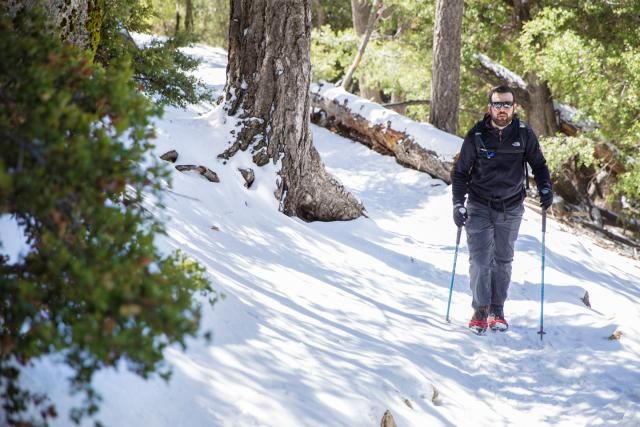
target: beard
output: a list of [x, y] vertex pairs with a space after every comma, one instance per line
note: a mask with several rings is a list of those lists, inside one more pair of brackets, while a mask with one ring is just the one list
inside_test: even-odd
[[502, 128], [502, 127], [506, 127], [512, 120], [513, 116], [513, 113], [508, 113], [504, 111], [500, 111], [497, 113], [492, 112], [491, 114], [491, 118], [494, 123], [498, 126]]

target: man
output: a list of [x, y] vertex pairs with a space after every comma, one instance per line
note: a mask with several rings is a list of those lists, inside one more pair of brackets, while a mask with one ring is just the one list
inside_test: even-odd
[[[508, 327], [503, 308], [510, 282], [515, 243], [524, 211], [526, 172], [525, 162], [531, 166], [540, 196], [540, 202], [543, 209], [547, 209], [553, 201], [550, 174], [538, 141], [532, 130], [517, 118], [514, 92], [507, 86], [499, 86], [490, 90], [488, 112], [466, 135], [457, 161], [452, 172], [453, 216], [455, 224], [459, 227], [466, 225], [466, 230], [470, 264], [470, 284], [473, 296], [472, 305], [474, 312], [468, 326], [476, 333], [481, 334], [488, 329], [505, 331]], [[468, 195], [468, 201], [465, 208], [465, 200]]]

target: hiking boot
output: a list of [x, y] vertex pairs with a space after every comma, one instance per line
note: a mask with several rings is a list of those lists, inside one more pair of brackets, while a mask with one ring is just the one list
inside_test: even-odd
[[479, 335], [483, 334], [487, 330], [488, 324], [487, 317], [488, 319], [488, 307], [482, 306], [475, 310], [473, 315], [469, 323], [468, 327], [475, 333]]
[[490, 309], [490, 313], [488, 317], [488, 324], [489, 328], [493, 331], [499, 331], [503, 332], [507, 330], [509, 326], [507, 322], [504, 317], [503, 306], [491, 305]]

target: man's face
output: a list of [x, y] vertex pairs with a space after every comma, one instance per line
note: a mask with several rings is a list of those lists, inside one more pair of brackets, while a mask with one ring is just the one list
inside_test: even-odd
[[516, 109], [516, 104], [514, 103], [513, 94], [509, 93], [494, 93], [491, 98], [491, 102], [489, 105], [489, 111], [492, 120], [498, 127], [506, 127], [511, 121]]

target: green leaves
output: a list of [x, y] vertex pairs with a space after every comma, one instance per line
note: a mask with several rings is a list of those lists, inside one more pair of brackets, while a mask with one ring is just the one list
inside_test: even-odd
[[179, 48], [191, 42], [192, 38], [184, 34], [179, 34], [164, 41], [155, 41], [145, 46], [137, 46], [131, 36], [131, 32], [142, 32], [151, 30], [150, 23], [154, 15], [154, 9], [150, 3], [142, 0], [113, 0], [104, 3], [104, 16], [101, 29], [100, 41], [96, 53], [95, 60], [107, 68], [116, 67], [130, 68], [140, 88], [155, 98], [159, 106], [169, 105], [183, 107], [189, 104], [212, 100], [212, 96], [198, 79], [189, 74], [198, 66], [199, 61], [189, 57], [181, 52]]
[[[595, 141], [611, 141], [618, 147], [622, 163], [626, 163], [627, 169], [620, 177], [613, 196], [625, 196], [632, 206], [640, 202], [640, 188], [638, 181], [640, 160], [637, 147], [640, 130], [638, 119], [640, 115], [640, 55], [637, 50], [640, 39], [637, 24], [632, 25], [631, 21], [637, 20], [639, 6], [631, 6], [631, 3], [588, 2], [583, 8], [564, 8], [560, 6], [547, 6], [526, 25], [520, 37], [520, 55], [525, 68], [535, 72], [549, 83], [555, 98], [572, 105], [599, 124], [599, 133], [575, 139], [568, 138], [569, 144], [555, 144], [551, 139], [547, 154], [554, 166], [576, 154], [583, 164], [593, 163], [592, 153], [587, 152], [594, 147]], [[621, 32], [625, 22], [631, 26]]]
[[[161, 199], [161, 182], [169, 173], [158, 164], [140, 166], [150, 145], [147, 139], [151, 134], [150, 119], [160, 111], [138, 92], [129, 63], [125, 60], [106, 67], [91, 62], [89, 53], [61, 43], [58, 38], [36, 28], [43, 28], [45, 17], [26, 14], [13, 21], [4, 12], [0, 17], [0, 49], [3, 53], [0, 72], [0, 212], [11, 214], [25, 230], [30, 247], [26, 257], [11, 265], [0, 256], [0, 392], [9, 423], [17, 423], [27, 402], [35, 397], [17, 386], [19, 369], [31, 360], [53, 353], [61, 353], [74, 372], [73, 387], [86, 395], [86, 403], [71, 414], [74, 421], [96, 413], [100, 399], [90, 384], [95, 371], [123, 362], [143, 377], [156, 373], [168, 374], [163, 362], [162, 350], [173, 343], [184, 347], [186, 338], [198, 334], [201, 306], [195, 295], [215, 295], [203, 268], [180, 253], [164, 255], [153, 244], [155, 235], [162, 232], [162, 225], [142, 207], [143, 194]], [[56, 412], [44, 410], [44, 421]]]

